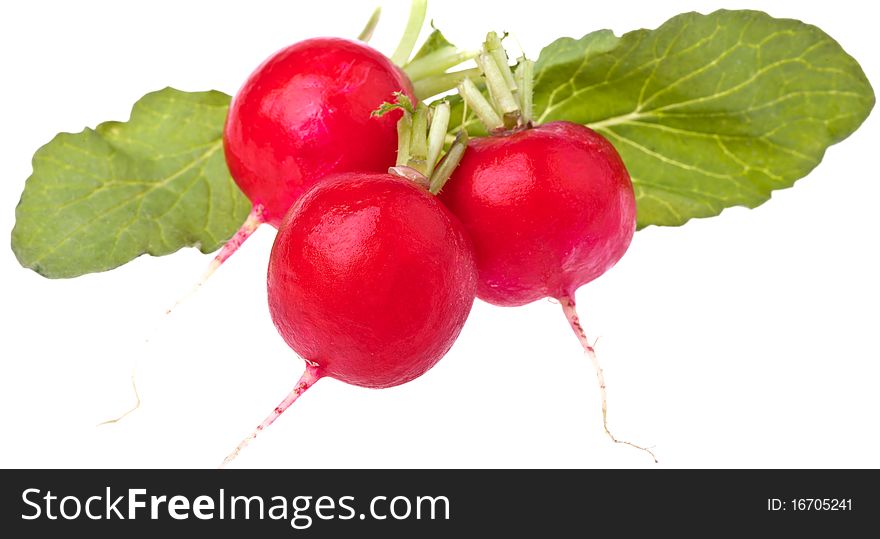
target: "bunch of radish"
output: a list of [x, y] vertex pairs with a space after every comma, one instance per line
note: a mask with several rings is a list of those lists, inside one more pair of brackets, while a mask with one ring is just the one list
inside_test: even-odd
[[513, 71], [497, 34], [491, 32], [476, 59], [479, 79], [463, 78], [458, 94], [485, 125], [490, 136], [468, 140], [465, 133], [449, 134], [450, 106], [444, 101], [417, 104], [410, 81], [391, 61], [363, 43], [339, 39], [310, 39], [277, 52], [254, 72], [232, 101], [224, 134], [226, 158], [234, 180], [254, 204], [249, 219], [216, 258], [208, 272], [215, 270], [263, 221], [279, 228], [269, 261], [268, 298], [273, 321], [284, 340], [306, 363], [305, 371], [291, 392], [223, 463], [227, 463], [317, 381], [325, 376], [363, 387], [382, 388], [403, 384], [425, 373], [449, 350], [466, 321], [475, 297], [499, 306], [518, 306], [548, 297], [557, 299], [583, 348], [594, 364], [600, 387], [605, 430], [614, 441], [624, 444], [609, 432], [603, 372], [575, 312], [575, 290], [610, 269], [626, 251], [635, 230], [636, 216], [632, 183], [618, 154], [607, 140], [584, 126], [566, 122], [532, 125], [532, 62], [522, 57]]
[[716, 216], [732, 205], [754, 208], [814, 169], [828, 148], [855, 132], [876, 104], [873, 88], [859, 65], [835, 40], [813, 25], [748, 9], [679, 14], [653, 30], [635, 30], [618, 36], [609, 30], [595, 30], [578, 39], [560, 37], [543, 48], [536, 63], [523, 55], [512, 62], [499, 35], [490, 31], [479, 50], [459, 50], [435, 28], [414, 54], [426, 13], [426, 0], [414, 0], [398, 48], [389, 57], [367, 45], [380, 15], [377, 9], [357, 40], [324, 37], [304, 40], [277, 51], [256, 68], [233, 97], [219, 91], [185, 92], [169, 87], [141, 97], [127, 122], [105, 122], [77, 133], [60, 133], [37, 151], [16, 214], [11, 247], [21, 265], [49, 278], [66, 278], [113, 269], [145, 254], [163, 257], [187, 246], [215, 254], [194, 292], [265, 223], [278, 230], [268, 262], [268, 300], [270, 316], [284, 340], [306, 365], [289, 394], [223, 462], [227, 463], [320, 379], [328, 377], [357, 386], [377, 389], [401, 385], [424, 374], [453, 347], [476, 299], [501, 307], [517, 307], [545, 299], [558, 304], [596, 374], [603, 430], [612, 441], [655, 455], [650, 449], [616, 437], [609, 428], [605, 376], [576, 309], [576, 291], [612, 268], [627, 251], [637, 226], [679, 226], [691, 219]]

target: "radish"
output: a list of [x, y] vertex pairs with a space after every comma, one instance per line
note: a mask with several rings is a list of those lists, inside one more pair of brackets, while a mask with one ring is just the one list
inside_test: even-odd
[[532, 62], [522, 59], [513, 74], [498, 36], [491, 32], [477, 61], [485, 79], [491, 100], [485, 99], [471, 80], [464, 80], [458, 92], [489, 130], [490, 137], [472, 139], [460, 164], [441, 193], [441, 199], [462, 222], [474, 242], [479, 277], [477, 297], [499, 306], [519, 306], [547, 297], [558, 300], [571, 327], [595, 368], [600, 388], [604, 429], [612, 440], [642, 449], [654, 456], [651, 451], [614, 437], [607, 424], [607, 399], [603, 371], [581, 325], [575, 307], [575, 290], [611, 269], [627, 250], [636, 228], [636, 210], [632, 182], [618, 153], [605, 138], [584, 126], [567, 122], [554, 122], [538, 126], [531, 126]]
[[320, 378], [331, 377], [353, 385], [382, 389], [408, 382], [430, 369], [451, 347], [466, 320], [476, 295], [476, 271], [472, 246], [461, 224], [429, 191], [430, 184], [439, 189], [464, 151], [464, 142], [455, 143], [441, 166], [435, 168], [448, 126], [449, 106], [443, 103], [431, 113], [423, 104], [415, 109], [405, 95], [399, 95], [400, 104], [385, 107], [383, 113], [400, 107], [406, 111], [400, 121], [400, 150], [395, 174], [351, 173], [327, 177], [305, 193], [294, 205], [282, 223], [271, 253], [268, 272], [268, 298], [272, 318], [284, 341], [307, 362], [305, 372], [287, 397], [225, 461], [225, 465]]
[[370, 115], [378, 104], [391, 99], [394, 92], [404, 92], [412, 96], [412, 86], [406, 75], [385, 56], [363, 43], [339, 38], [315, 38], [299, 42], [274, 54], [251, 74], [231, 103], [224, 131], [224, 149], [231, 176], [253, 204], [253, 209], [246, 222], [216, 257], [213, 269], [223, 263], [260, 224], [265, 222], [277, 227], [292, 204], [303, 192], [325, 176], [343, 171], [383, 172], [394, 162], [396, 145], [395, 116], [375, 117]]
[[632, 184], [622, 161], [610, 143], [599, 134], [581, 125], [568, 122], [554, 122], [543, 125], [490, 137], [472, 139], [459, 166], [441, 194], [441, 199], [459, 218], [474, 238], [480, 275], [478, 297], [490, 303], [502, 306], [519, 306], [547, 297], [571, 301], [577, 288], [603, 274], [621, 258], [633, 237], [636, 214]]

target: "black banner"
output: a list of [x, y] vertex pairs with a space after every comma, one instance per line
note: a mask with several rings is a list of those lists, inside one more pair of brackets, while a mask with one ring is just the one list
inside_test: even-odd
[[734, 532], [760, 536], [773, 532], [826, 532], [845, 537], [848, 531], [875, 534], [880, 518], [880, 472], [852, 470], [711, 471], [475, 470], [179, 470], [17, 470], [0, 472], [0, 513], [4, 527], [38, 538], [60, 533], [104, 537], [163, 535], [171, 537], [216, 533], [266, 537], [336, 537], [354, 534], [388, 537], [447, 537], [451, 534], [548, 537], [579, 536], [604, 531], [626, 536], [649, 531], [708, 536]]

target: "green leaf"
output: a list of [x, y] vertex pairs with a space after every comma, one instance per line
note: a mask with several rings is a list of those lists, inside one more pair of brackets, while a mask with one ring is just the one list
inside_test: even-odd
[[411, 63], [439, 50], [447, 48], [451, 48], [455, 49], [455, 46], [447, 40], [437, 28], [433, 26], [433, 20], [431, 23], [432, 31], [423, 44], [409, 62]]
[[560, 39], [543, 50], [536, 66], [535, 111], [539, 123], [563, 119], [588, 125], [606, 136], [619, 150], [632, 176], [637, 198], [639, 227], [650, 225], [680, 225], [692, 218], [718, 215], [726, 207], [738, 205], [755, 207], [768, 200], [773, 190], [789, 187], [819, 164], [827, 147], [846, 138], [866, 119], [875, 102], [873, 91], [859, 64], [822, 30], [795, 20], [773, 18], [759, 11], [719, 11], [706, 15], [688, 13], [674, 17], [655, 30], [636, 30], [616, 39], [608, 31], [592, 33], [580, 40]]
[[403, 110], [411, 114], [415, 114], [415, 107], [411, 99], [404, 92], [394, 92], [393, 95], [396, 101], [392, 102], [383, 102], [376, 110], [372, 111], [371, 116], [380, 117], [394, 110]]
[[536, 71], [535, 82], [539, 82], [543, 78], [571, 78], [571, 65], [586, 63], [593, 57], [611, 51], [619, 45], [621, 38], [617, 37], [611, 30], [599, 30], [590, 33], [577, 40], [566, 37], [558, 39], [543, 49], [535, 66]]
[[222, 144], [222, 131], [230, 97], [217, 91], [190, 93], [169, 88], [145, 95], [134, 105], [129, 122], [106, 122], [76, 134], [61, 133], [34, 154], [33, 170], [16, 211], [16, 222], [12, 235], [12, 248], [21, 264], [49, 278], [63, 278], [112, 269], [146, 253], [157, 256], [169, 254], [185, 246], [196, 246], [206, 253], [216, 250], [244, 221], [251, 205], [233, 182], [226, 167]]

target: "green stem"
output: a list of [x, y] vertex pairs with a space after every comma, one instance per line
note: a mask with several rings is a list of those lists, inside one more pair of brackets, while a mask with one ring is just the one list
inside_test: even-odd
[[459, 93], [469, 108], [473, 109], [477, 116], [490, 132], [505, 128], [504, 122], [490, 102], [485, 98], [470, 78], [465, 78], [458, 86]]
[[479, 56], [475, 59], [485, 81], [489, 96], [488, 100], [470, 79], [465, 79], [458, 87], [459, 93], [467, 105], [474, 109], [476, 115], [490, 133], [527, 127], [531, 126], [533, 110], [533, 87], [534, 63], [523, 57], [519, 61], [514, 73], [511, 69], [508, 58], [501, 44], [501, 40], [495, 32], [489, 32]]
[[363, 29], [359, 35], [357, 39], [363, 42], [369, 42], [379, 21], [381, 13], [381, 6], [378, 6], [373, 12], [371, 16]]
[[422, 102], [414, 108], [406, 94], [397, 93], [395, 103], [385, 103], [374, 112], [377, 117], [399, 108], [403, 113], [397, 124], [398, 140], [398, 154], [396, 166], [390, 168], [388, 172], [418, 184], [435, 194], [442, 188], [463, 156], [467, 141], [467, 133], [461, 129], [444, 158], [442, 156], [451, 117], [451, 107], [448, 101], [444, 100], [428, 106]]
[[397, 124], [398, 145], [398, 149], [396, 162], [396, 166], [407, 166], [410, 156], [410, 143], [412, 135], [412, 116], [408, 111], [404, 110], [402, 115]]
[[498, 67], [508, 88], [513, 92], [517, 91], [517, 85], [511, 72], [509, 66], [509, 60], [499, 37], [496, 32], [488, 32], [485, 44], [486, 53], [488, 52]]
[[418, 80], [414, 81], [414, 91], [416, 96], [419, 100], [423, 100], [455, 88], [467, 77], [475, 78], [480, 76], [480, 72], [479, 68], [472, 68], [454, 72], [431, 76]]
[[519, 64], [516, 69], [515, 76], [518, 89], [518, 95], [523, 124], [528, 125], [532, 123], [533, 109], [533, 94], [534, 62], [522, 56], [519, 60]]
[[460, 162], [467, 147], [467, 137], [466, 132], [462, 130], [456, 137], [453, 143], [439, 167], [434, 171], [430, 178], [429, 185], [429, 192], [436, 195], [442, 188], [451, 176], [451, 175]]
[[423, 103], [419, 103], [412, 117], [412, 130], [411, 135], [408, 166], [416, 170], [425, 176], [428, 176], [428, 143], [427, 141], [429, 108]]
[[427, 5], [427, 0], [412, 0], [409, 18], [402, 37], [396, 49], [390, 58], [392, 62], [399, 66], [403, 66], [408, 62], [424, 23]]
[[496, 111], [503, 117], [503, 123], [505, 128], [511, 128], [515, 126], [517, 122], [519, 113], [519, 107], [511, 89], [507, 82], [502, 70], [510, 71], [506, 64], [503, 68], [497, 64], [491, 54], [484, 52], [476, 59], [479, 67], [483, 72], [489, 91], [490, 96], [495, 106]]
[[428, 77], [440, 75], [446, 72], [446, 70], [476, 57], [480, 51], [464, 51], [452, 46], [447, 46], [432, 52], [411, 62], [405, 66], [404, 70], [408, 76], [413, 81], [417, 81]]
[[436, 165], [442, 151], [451, 116], [451, 108], [448, 102], [444, 101], [434, 107], [428, 136], [427, 171], [433, 170]]

